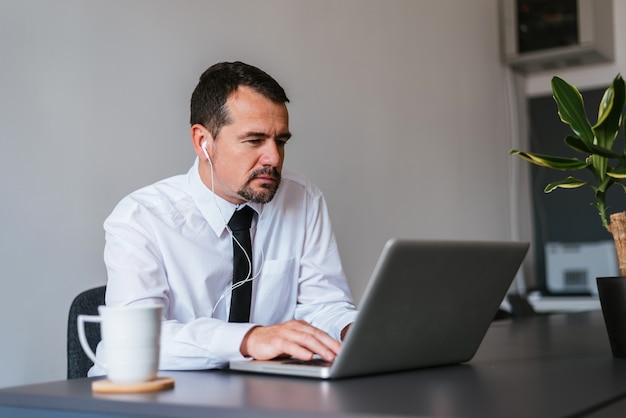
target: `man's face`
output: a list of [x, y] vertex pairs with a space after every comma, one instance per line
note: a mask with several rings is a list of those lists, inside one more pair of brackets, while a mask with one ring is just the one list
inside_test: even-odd
[[[223, 127], [215, 140], [209, 140], [207, 145], [213, 165], [213, 180], [216, 194], [232, 203], [238, 204], [247, 201], [266, 203], [272, 199], [279, 186], [284, 157], [284, 147], [291, 135], [288, 126], [288, 113], [285, 103], [275, 103], [247, 87], [240, 87], [226, 100], [231, 122]], [[200, 171], [205, 183], [211, 188], [210, 167], [207, 174], [207, 164], [203, 164], [204, 169]]]

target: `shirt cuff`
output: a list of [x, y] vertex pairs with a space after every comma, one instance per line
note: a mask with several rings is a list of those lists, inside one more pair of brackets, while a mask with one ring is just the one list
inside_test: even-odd
[[248, 332], [259, 324], [247, 323], [227, 323], [217, 328], [212, 338], [210, 350], [211, 352], [215, 353], [216, 357], [231, 360], [237, 360], [245, 358], [240, 351], [242, 341]]

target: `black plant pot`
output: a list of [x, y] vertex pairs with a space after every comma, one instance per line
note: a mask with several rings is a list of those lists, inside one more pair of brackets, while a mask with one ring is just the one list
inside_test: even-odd
[[600, 302], [613, 356], [616, 358], [626, 358], [626, 277], [598, 277], [596, 280]]

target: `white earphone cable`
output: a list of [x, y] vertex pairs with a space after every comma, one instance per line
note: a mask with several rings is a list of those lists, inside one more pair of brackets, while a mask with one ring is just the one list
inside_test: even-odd
[[211, 178], [211, 191], [213, 195], [213, 199], [222, 220], [223, 220], [224, 224], [232, 239], [243, 252], [249, 265], [248, 273], [245, 279], [230, 285], [220, 296], [213, 306], [212, 313], [214, 315], [216, 309], [219, 304], [227, 295], [237, 288], [247, 283], [252, 281], [258, 277], [264, 264], [264, 254], [262, 246], [261, 249], [261, 262], [256, 274], [253, 276], [251, 255], [249, 255], [240, 242], [236, 239], [225, 218], [215, 196], [215, 188], [214, 181], [213, 166], [207, 151], [206, 148], [206, 143], [202, 143], [202, 148], [209, 162]]

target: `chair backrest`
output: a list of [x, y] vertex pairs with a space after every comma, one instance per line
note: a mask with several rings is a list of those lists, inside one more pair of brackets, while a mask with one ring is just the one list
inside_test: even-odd
[[537, 315], [537, 313], [532, 305], [527, 298], [519, 294], [511, 293], [507, 297], [509, 304], [511, 305], [512, 315], [514, 319], [519, 318], [524, 318], [531, 317]]
[[[105, 304], [105, 296], [106, 286], [102, 286], [84, 291], [75, 297], [70, 307], [68, 319], [67, 336], [67, 379], [86, 377], [89, 369], [93, 366], [93, 362], [86, 356], [82, 348], [78, 337], [77, 324], [77, 318], [79, 314], [92, 315], [98, 315], [98, 306]], [[85, 323], [85, 331], [88, 343], [94, 352], [98, 343], [101, 339], [99, 325], [95, 323]]]

